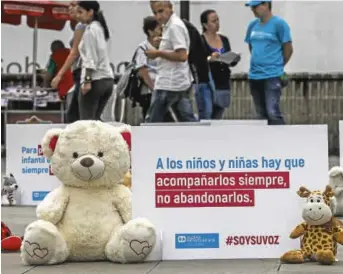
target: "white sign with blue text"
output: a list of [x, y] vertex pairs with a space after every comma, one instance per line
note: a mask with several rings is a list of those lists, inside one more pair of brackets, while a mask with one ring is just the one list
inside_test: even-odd
[[158, 231], [163, 231], [163, 260], [251, 258], [278, 258], [286, 251], [299, 248], [300, 240], [291, 240], [289, 236], [294, 227], [302, 221], [302, 204], [306, 202], [296, 194], [299, 187], [304, 186], [310, 190], [325, 189], [325, 185], [328, 180], [328, 138], [326, 125], [273, 126], [247, 125], [225, 125], [212, 127], [204, 126], [132, 127], [132, 171], [133, 217], [145, 217], [155, 224]]
[[12, 173], [18, 182], [22, 205], [37, 205], [51, 191], [60, 185], [59, 180], [54, 176], [50, 166], [49, 160], [42, 154], [41, 146], [41, 142], [48, 129], [55, 128], [64, 128], [65, 124], [7, 124], [6, 129], [6, 173]]
[[255, 119], [247, 120], [231, 120], [227, 119], [229, 120], [201, 120], [200, 123], [210, 123], [211, 126], [215, 126], [230, 125], [268, 125], [268, 121], [266, 120]]

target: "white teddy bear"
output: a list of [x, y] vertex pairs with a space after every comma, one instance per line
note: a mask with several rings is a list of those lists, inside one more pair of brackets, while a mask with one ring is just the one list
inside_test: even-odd
[[129, 169], [130, 161], [128, 146], [121, 135], [120, 129], [98, 121], [78, 121], [62, 129], [52, 129], [47, 132], [42, 141], [43, 154], [50, 160], [54, 174], [63, 183], [60, 187], [49, 193], [37, 207], [38, 220], [32, 223], [26, 228], [21, 248], [21, 257], [25, 263], [31, 265], [54, 264], [70, 261], [85, 261], [108, 260], [121, 263], [143, 262], [156, 244], [156, 231], [154, 225], [144, 218], [131, 219], [131, 192], [120, 182]]
[[329, 172], [329, 176], [330, 180], [329, 184], [332, 188], [334, 192], [334, 196], [333, 200], [335, 209], [334, 212], [335, 216], [343, 216], [343, 167], [338, 166], [334, 166]]

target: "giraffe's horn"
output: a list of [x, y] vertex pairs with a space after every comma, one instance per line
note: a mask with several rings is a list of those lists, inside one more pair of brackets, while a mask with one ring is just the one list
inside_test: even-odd
[[311, 191], [304, 187], [300, 187], [298, 191], [297, 192], [298, 195], [303, 198], [306, 198], [310, 196]]
[[332, 190], [331, 186], [327, 185], [325, 191], [324, 190], [323, 195], [325, 195], [326, 197], [330, 197], [329, 198], [334, 196], [334, 192]]

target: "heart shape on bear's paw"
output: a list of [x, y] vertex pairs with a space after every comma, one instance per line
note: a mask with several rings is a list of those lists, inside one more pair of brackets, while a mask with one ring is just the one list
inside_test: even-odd
[[41, 259], [45, 258], [48, 254], [48, 249], [44, 248], [40, 248], [39, 244], [35, 243], [30, 243], [29, 241], [25, 241], [24, 246], [24, 248], [28, 255], [31, 257], [37, 256], [38, 257]]
[[30, 243], [29, 241], [25, 241], [24, 246], [24, 248], [27, 253], [30, 257], [34, 257], [35, 253], [34, 255], [34, 250], [40, 247], [39, 246], [39, 245], [35, 243]]
[[146, 246], [142, 249], [142, 253], [146, 256], [148, 256], [148, 255], [150, 252], [152, 248], [152, 246]]
[[149, 253], [149, 251], [152, 247], [147, 241], [143, 241], [133, 240], [130, 243], [130, 247], [138, 256], [142, 255], [146, 255], [145, 256]]
[[38, 257], [41, 259], [42, 259], [48, 255], [48, 249], [44, 248], [43, 249], [37, 248], [33, 250], [33, 253]]

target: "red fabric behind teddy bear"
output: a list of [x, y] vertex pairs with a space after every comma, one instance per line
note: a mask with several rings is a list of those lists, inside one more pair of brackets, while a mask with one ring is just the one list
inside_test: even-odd
[[5, 224], [6, 223], [1, 222], [1, 250], [4, 251], [11, 251], [11, 252], [15, 251], [19, 251], [22, 242], [22, 238], [13, 235], [11, 231]]

